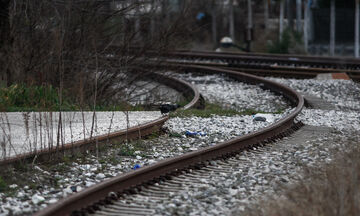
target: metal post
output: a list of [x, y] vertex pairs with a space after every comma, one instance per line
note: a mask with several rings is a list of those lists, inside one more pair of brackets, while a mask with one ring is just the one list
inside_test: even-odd
[[302, 16], [301, 3], [302, 3], [301, 0], [296, 0], [296, 28], [297, 32], [300, 32], [301, 30], [301, 14]]
[[294, 0], [287, 0], [287, 16], [288, 26], [287, 26], [290, 30], [292, 33], [294, 30], [294, 16], [293, 12]]
[[230, 36], [233, 40], [234, 42], [235, 40], [235, 36], [234, 21], [234, 17], [233, 4], [233, 0], [230, 0], [229, 5], [229, 32]]
[[248, 12], [248, 18], [247, 35], [247, 50], [250, 51], [251, 49], [251, 41], [253, 40], [252, 36], [253, 38], [252, 31], [253, 26], [252, 13], [252, 2], [251, 0], [247, 0]]
[[309, 27], [308, 23], [309, 21], [309, 11], [310, 9], [309, 0], [305, 0], [304, 5], [305, 3], [304, 20], [303, 30], [304, 40], [304, 48], [307, 53], [308, 49], [308, 43], [309, 39], [308, 35]]
[[252, 28], [253, 24], [252, 17], [252, 7], [251, 3], [252, 4], [251, 0], [247, 0], [248, 12], [248, 28]]
[[269, 12], [269, 0], [264, 0], [264, 22], [265, 30], [269, 29], [268, 28]]
[[213, 1], [212, 8], [213, 6], [212, 11], [212, 37], [214, 49], [217, 45], [217, 12], [216, 1]]
[[279, 24], [279, 38], [280, 42], [282, 39], [282, 34], [284, 29], [283, 25], [284, 17], [284, 2], [285, 4], [284, 0], [281, 0], [280, 3], [280, 9]]
[[355, 37], [354, 41], [355, 39], [354, 54], [357, 59], [359, 56], [359, 23], [360, 25], [359, 20], [359, 0], [355, 0]]
[[331, 0], [330, 17], [330, 55], [333, 56], [335, 55], [335, 25], [336, 19], [335, 4], [335, 0]]

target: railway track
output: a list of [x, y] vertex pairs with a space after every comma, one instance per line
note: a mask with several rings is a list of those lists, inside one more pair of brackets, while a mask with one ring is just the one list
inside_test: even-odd
[[[154, 211], [140, 207], [134, 207], [130, 205], [124, 204], [124, 197], [128, 197], [131, 194], [138, 194], [139, 196], [150, 195], [150, 199], [161, 199], [167, 196], [166, 193], [170, 192], [174, 192], [183, 186], [179, 184], [185, 179], [189, 179], [188, 183], [192, 185], [198, 181], [198, 177], [205, 175], [209, 175], [209, 170], [217, 174], [220, 170], [233, 164], [239, 163], [237, 156], [239, 152], [259, 146], [265, 145], [290, 134], [302, 126], [301, 122], [295, 123], [294, 118], [299, 114], [304, 104], [304, 98], [296, 92], [289, 88], [279, 84], [256, 76], [225, 69], [195, 65], [182, 65], [181, 69], [206, 74], [223, 73], [230, 77], [240, 81], [252, 84], [258, 84], [264, 88], [282, 95], [290, 101], [295, 107], [291, 113], [279, 121], [267, 127], [255, 132], [220, 143], [216, 145], [192, 152], [173, 158], [164, 160], [157, 163], [113, 178], [75, 194], [52, 205], [40, 212], [35, 215], [63, 215], [95, 213], [99, 215], [146, 214], [153, 214]], [[193, 170], [197, 170], [195, 175], [191, 174]], [[158, 187], [159, 182], [163, 185]], [[220, 165], [220, 168], [214, 165]]]
[[224, 68], [256, 75], [265, 76], [291, 77], [296, 78], [311, 78], [315, 77], [319, 74], [330, 73], [346, 73], [349, 77], [355, 81], [360, 81], [360, 63], [358, 59], [348, 58], [320, 57], [293, 55], [280, 55], [253, 53], [239, 53], [223, 52], [223, 53], [199, 51], [174, 51], [158, 57], [156, 53], [148, 52], [149, 56], [165, 58], [166, 62], [192, 64], [217, 67]]
[[[167, 115], [145, 124], [111, 133], [105, 135], [95, 136], [91, 139], [87, 139], [73, 142], [74, 143], [69, 143], [62, 146], [49, 149], [44, 149], [34, 152], [30, 152], [6, 158], [0, 161], [0, 167], [3, 166], [13, 165], [17, 163], [22, 163], [25, 161], [31, 162], [36, 160], [37, 162], [50, 161], [55, 161], [58, 156], [60, 160], [64, 155], [71, 154], [75, 152], [80, 153], [88, 151], [95, 150], [97, 146], [105, 145], [110, 142], [120, 142], [126, 140], [134, 140], [151, 134], [159, 130], [169, 117]], [[155, 81], [166, 85], [182, 93], [184, 97], [190, 102], [182, 108], [185, 109], [203, 107], [204, 103], [203, 99], [196, 88], [195, 88], [190, 84], [184, 81], [159, 74], [152, 73], [150, 78]]]

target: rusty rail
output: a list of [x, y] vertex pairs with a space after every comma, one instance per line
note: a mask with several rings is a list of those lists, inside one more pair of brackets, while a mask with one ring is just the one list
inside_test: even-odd
[[[332, 57], [324, 57], [312, 56], [280, 54], [250, 53], [221, 52], [201, 51], [197, 51], [179, 50], [160, 55], [150, 51], [146, 55], [158, 58], [164, 58], [168, 61], [178, 60], [189, 60], [189, 62], [185, 62], [185, 64], [192, 64], [222, 67], [227, 67], [239, 71], [262, 76], [277, 76], [299, 78], [312, 78], [321, 73], [347, 73], [352, 80], [360, 81], [360, 60], [354, 58]], [[204, 60], [211, 62], [203, 62]], [[218, 63], [220, 59], [222, 62]]]
[[287, 133], [290, 128], [294, 127], [294, 119], [300, 112], [304, 105], [304, 99], [300, 94], [289, 88], [280, 84], [255, 76], [229, 70], [223, 69], [200, 66], [182, 66], [183, 70], [187, 71], [205, 73], [224, 73], [238, 80], [250, 83], [259, 84], [263, 87], [283, 95], [296, 105], [296, 108], [286, 117], [275, 123], [258, 131], [242, 136], [235, 138], [219, 144], [172, 158], [161, 161], [155, 164], [132, 171], [115, 177], [63, 199], [58, 202], [35, 214], [38, 216], [44, 216], [69, 215], [74, 211], [83, 209], [95, 203], [100, 203], [108, 197], [109, 192], [123, 192], [130, 189], [150, 181], [154, 180], [186, 168], [200, 164], [210, 160], [228, 155], [235, 154], [243, 149], [268, 142], [274, 139], [278, 138]]
[[292, 64], [305, 65], [324, 66], [328, 68], [331, 67], [339, 69], [352, 68], [360, 68], [360, 63], [359, 59], [354, 58], [340, 57], [333, 57], [311, 56], [302, 55], [286, 54], [278, 54], [256, 53], [227, 52], [200, 51], [178, 50], [180, 51], [174, 51], [169, 53], [169, 55], [180, 57], [185, 57], [187, 56], [201, 58], [213, 59], [244, 60], [264, 62], [275, 63], [281, 63]]
[[[137, 139], [151, 134], [154, 132], [159, 130], [168, 118], [168, 116], [164, 116], [160, 118], [144, 124], [104, 135], [96, 136], [91, 139], [82, 140], [66, 144], [63, 146], [58, 148], [46, 149], [35, 152], [31, 152], [17, 155], [13, 157], [10, 157], [0, 161], [0, 167], [22, 162], [27, 161], [31, 162], [35, 160], [39, 162], [48, 161], [53, 161], [57, 159], [61, 159], [64, 155], [68, 154], [81, 153], [90, 150], [95, 150], [97, 145], [99, 147], [107, 144], [110, 142], [120, 142], [120, 141]], [[153, 73], [150, 78], [164, 84], [181, 92], [190, 102], [183, 107], [183, 109], [196, 108], [203, 106], [203, 100], [198, 91], [195, 87], [185, 81]]]

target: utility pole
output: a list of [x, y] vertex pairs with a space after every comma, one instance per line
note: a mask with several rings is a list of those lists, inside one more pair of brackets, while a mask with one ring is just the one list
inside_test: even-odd
[[355, 57], [358, 58], [359, 56], [359, 23], [360, 25], [359, 20], [359, 0], [355, 0], [355, 43], [354, 50], [355, 48], [354, 53]]
[[291, 31], [292, 33], [294, 29], [294, 16], [293, 12], [294, 0], [287, 0], [287, 13], [288, 27]]
[[301, 31], [301, 14], [302, 16], [301, 12], [302, 14], [301, 5], [302, 4], [301, 0], [296, 0], [296, 31], [299, 32]]
[[217, 40], [217, 12], [216, 1], [214, 0], [212, 2], [212, 33], [213, 47], [216, 48], [217, 46], [218, 41]]
[[248, 12], [248, 18], [247, 35], [247, 50], [250, 51], [251, 49], [251, 42], [253, 38], [251, 37], [253, 37], [252, 33], [253, 29], [252, 12], [252, 2], [251, 0], [247, 0]]
[[308, 49], [308, 45], [309, 35], [308, 37], [309, 31], [309, 26], [308, 24], [309, 20], [309, 16], [310, 4], [309, 0], [305, 0], [304, 5], [305, 5], [304, 18], [303, 32], [304, 38], [304, 48], [307, 53]]
[[267, 24], [268, 26], [269, 14], [269, 0], [264, 0], [264, 22], [265, 30], [269, 29], [268, 28]]
[[230, 37], [231, 37], [234, 42], [235, 40], [235, 36], [234, 21], [234, 17], [233, 2], [235, 1], [231, 0], [230, 0], [229, 5], [229, 31]]
[[336, 19], [335, 4], [335, 0], [331, 0], [330, 13], [330, 55], [333, 56], [335, 55], [335, 26]]
[[286, 0], [280, 0], [280, 8], [279, 23], [279, 38], [280, 42], [282, 40], [282, 36], [284, 28], [283, 26], [284, 18], [284, 6], [285, 2], [284, 1]]

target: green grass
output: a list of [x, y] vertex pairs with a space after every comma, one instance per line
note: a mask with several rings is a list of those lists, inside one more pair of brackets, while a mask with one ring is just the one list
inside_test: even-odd
[[75, 108], [74, 104], [68, 98], [64, 96], [63, 100], [61, 101], [58, 93], [58, 89], [55, 88], [50, 85], [46, 85], [38, 86], [32, 85], [28, 86], [24, 84], [15, 84], [4, 88], [0, 88], [0, 111], [22, 111], [53, 110], [71, 110]]
[[146, 151], [148, 148], [142, 140], [137, 140], [133, 142], [128, 144], [119, 144], [118, 151], [118, 155], [125, 156], [129, 156], [133, 157], [136, 156], [135, 152], [138, 151]]
[[[212, 115], [225, 116], [246, 115], [252, 115], [258, 113], [269, 113], [253, 109], [247, 109], [243, 111], [238, 111], [234, 109], [228, 108], [224, 108], [218, 104], [208, 103], [206, 103], [205, 107], [206, 108], [201, 110], [199, 109], [177, 110], [179, 111], [170, 114], [170, 117], [188, 117], [195, 116], [204, 118], [208, 118], [212, 116]], [[282, 112], [282, 110], [277, 110], [279, 111], [273, 112], [273, 114], [277, 114]]]
[[[43, 111], [91, 111], [94, 109], [92, 105], [81, 105], [76, 102], [74, 98], [69, 96], [69, 94], [65, 91], [63, 91], [62, 96], [62, 100], [60, 100], [59, 93], [59, 89], [55, 88], [50, 85], [42, 85], [42, 86], [19, 84], [14, 84], [8, 87], [4, 87], [0, 88], [0, 112], [20, 112]], [[149, 110], [147, 106], [139, 105], [133, 106], [125, 102], [119, 102], [116, 104], [98, 104], [94, 107], [96, 111], [140, 111]]]

